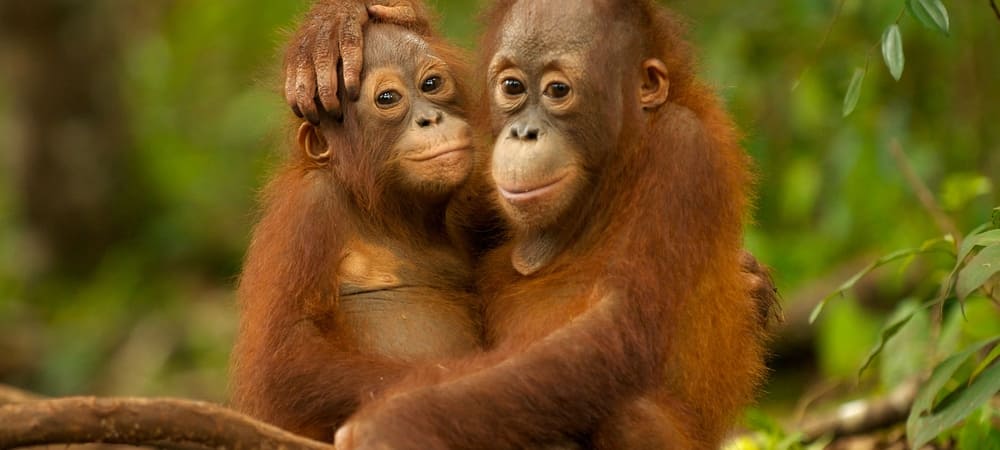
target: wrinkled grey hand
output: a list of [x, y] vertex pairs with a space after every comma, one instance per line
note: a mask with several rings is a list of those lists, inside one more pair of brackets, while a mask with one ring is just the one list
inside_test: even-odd
[[[286, 51], [284, 61], [285, 79], [284, 94], [287, 102], [297, 116], [305, 118], [314, 124], [318, 124], [324, 112], [337, 117], [342, 116], [341, 101], [345, 99], [351, 101], [357, 100], [360, 89], [360, 74], [363, 63], [363, 27], [370, 19], [403, 26], [423, 34], [429, 32], [429, 22], [423, 2], [407, 0], [320, 0], [313, 5]], [[339, 86], [338, 63], [343, 77], [343, 86]]]

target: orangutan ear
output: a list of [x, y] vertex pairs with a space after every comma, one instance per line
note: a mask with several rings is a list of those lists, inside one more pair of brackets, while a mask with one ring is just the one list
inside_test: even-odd
[[317, 127], [305, 121], [300, 127], [297, 134], [297, 142], [300, 150], [310, 159], [318, 163], [327, 163], [330, 159], [332, 152], [331, 148]]
[[668, 70], [665, 63], [659, 59], [653, 58], [645, 60], [642, 64], [642, 69], [643, 79], [640, 88], [640, 104], [642, 108], [648, 110], [655, 109], [662, 105], [666, 102], [669, 95], [669, 83]]

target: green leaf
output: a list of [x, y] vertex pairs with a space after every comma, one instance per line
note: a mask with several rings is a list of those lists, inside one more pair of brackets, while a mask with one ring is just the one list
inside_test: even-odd
[[956, 211], [966, 206], [969, 202], [978, 197], [988, 195], [993, 192], [993, 183], [989, 178], [978, 174], [960, 173], [948, 176], [943, 182], [940, 197], [943, 205], [947, 210]]
[[923, 242], [919, 248], [919, 253], [914, 253], [908, 256], [900, 265], [899, 274], [903, 275], [909, 267], [915, 260], [917, 256], [932, 249], [939, 250], [946, 253], [954, 254], [954, 250], [955, 244], [952, 236], [950, 234], [943, 237], [930, 239]]
[[994, 414], [992, 410], [989, 406], [984, 406], [975, 414], [968, 417], [957, 436], [957, 450], [1000, 450], [1000, 431], [993, 424], [993, 418]]
[[843, 117], [847, 117], [853, 112], [857, 105], [864, 79], [866, 74], [865, 69], [861, 68], [856, 68], [846, 94], [843, 103]]
[[976, 368], [972, 373], [971, 377], [975, 378], [981, 373], [985, 371], [1000, 355], [1000, 346], [995, 346]]
[[[933, 353], [937, 355], [949, 355], [954, 353], [958, 350], [960, 343], [975, 342], [976, 338], [971, 338], [965, 339], [963, 332], [967, 322], [964, 308], [947, 308], [937, 341], [931, 348]], [[935, 306], [936, 302], [930, 302]]]
[[[882, 257], [870, 264], [840, 285], [837, 289], [822, 300], [813, 310], [810, 315], [810, 323], [814, 323], [818, 317], [827, 302], [831, 299], [842, 294], [853, 287], [861, 278], [878, 268], [889, 263], [915, 255], [926, 254], [938, 252], [948, 251], [937, 247], [922, 248], [906, 249], [896, 251]], [[940, 242], [946, 242], [942, 240]]]
[[834, 436], [832, 434], [828, 434], [818, 439], [811, 444], [803, 448], [803, 450], [823, 450], [827, 449], [834, 440]]
[[903, 73], [905, 64], [905, 58], [900, 30], [898, 25], [893, 24], [885, 30], [882, 39], [882, 52], [885, 63], [894, 79], [899, 81]]
[[783, 434], [783, 427], [771, 416], [757, 408], [749, 408], [744, 414], [743, 422], [752, 430], [765, 432], [769, 434]]
[[961, 334], [963, 342], [975, 342], [979, 340], [992, 338], [1000, 335], [1000, 314], [997, 314], [997, 304], [990, 297], [978, 295], [972, 295], [964, 305], [963, 311], [963, 324]]
[[859, 378], [873, 361], [882, 351], [886, 343], [900, 331], [913, 317], [919, 308], [918, 304], [913, 302], [903, 304], [893, 315], [881, 329], [879, 340], [869, 353], [864, 362], [858, 371]]
[[993, 209], [992, 222], [994, 227], [996, 228], [1000, 228], [1000, 207]]
[[[989, 227], [987, 223], [972, 230], [962, 242], [957, 254], [955, 265], [944, 283], [942, 283], [939, 295], [937, 301], [940, 302], [946, 299], [953, 289], [959, 272], [962, 268], [968, 255], [978, 246], [993, 245], [987, 242], [993, 235], [989, 232], [984, 233]], [[1000, 232], [995, 235], [1000, 240]]]
[[839, 379], [856, 376], [860, 364], [869, 352], [871, 346], [878, 338], [880, 329], [884, 322], [884, 318], [878, 316], [855, 301], [839, 301], [831, 304], [826, 308], [822, 322], [817, 325], [816, 347], [818, 367], [823, 376]]
[[956, 289], [960, 299], [965, 299], [970, 294], [979, 288], [988, 281], [991, 277], [1000, 272], [1000, 244], [996, 244], [985, 248], [978, 253], [959, 273]]
[[977, 247], [992, 246], [1000, 243], [1000, 230], [992, 230], [968, 236], [963, 242], [957, 256], [959, 264], [962, 264], [971, 252], [973, 250]]
[[789, 450], [798, 449], [800, 445], [805, 439], [805, 435], [802, 433], [792, 433], [787, 436], [776, 444], [774, 445], [773, 450]]
[[946, 35], [949, 35], [950, 23], [949, 15], [947, 9], [940, 0], [907, 0], [906, 5], [910, 14], [927, 28], [935, 29]]
[[950, 394], [947, 402], [934, 406], [934, 400], [956, 372], [966, 361], [969, 357], [1000, 340], [1000, 336], [976, 344], [948, 358], [935, 368], [930, 378], [922, 385], [915, 398], [914, 403], [907, 421], [907, 435], [911, 448], [919, 448], [949, 428], [962, 420], [993, 397], [1000, 389], [1000, 364], [994, 364], [979, 375]]
[[[930, 354], [951, 354], [931, 352], [927, 350], [935, 347], [935, 338], [931, 337], [932, 325], [929, 309], [935, 309], [933, 302], [924, 302], [912, 312], [910, 319], [900, 328], [896, 334], [886, 341], [878, 358], [879, 365], [878, 374], [881, 386], [897, 386], [917, 376], [925, 375], [928, 368]], [[921, 303], [915, 299], [903, 301], [896, 309], [901, 312], [908, 304]], [[894, 313], [891, 317], [896, 318], [898, 313]]]

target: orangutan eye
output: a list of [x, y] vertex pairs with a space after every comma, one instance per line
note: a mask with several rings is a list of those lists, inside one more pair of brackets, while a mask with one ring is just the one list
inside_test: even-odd
[[504, 93], [511, 96], [516, 96], [524, 94], [526, 90], [524, 84], [520, 80], [513, 78], [505, 78], [501, 83], [501, 87]]
[[403, 96], [398, 92], [394, 90], [388, 90], [382, 92], [378, 94], [376, 98], [376, 102], [379, 107], [385, 108], [390, 107], [400, 102]]
[[546, 96], [555, 99], [560, 99], [566, 97], [570, 93], [571, 89], [569, 85], [561, 82], [551, 82], [545, 89], [543, 93]]
[[443, 83], [443, 79], [437, 76], [433, 76], [426, 79], [422, 82], [421, 89], [425, 93], [431, 93], [436, 91], [440, 88]]

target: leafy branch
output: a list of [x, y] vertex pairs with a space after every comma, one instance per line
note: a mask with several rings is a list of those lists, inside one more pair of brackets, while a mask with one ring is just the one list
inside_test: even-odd
[[[906, 0], [904, 7], [893, 23], [888, 26], [884, 32], [880, 43], [872, 48], [881, 47], [884, 62], [893, 78], [898, 82], [902, 77], [905, 66], [905, 55], [902, 40], [902, 34], [899, 25], [906, 12], [927, 28], [939, 31], [948, 37], [950, 30], [950, 21], [948, 10], [940, 0]], [[856, 68], [844, 98], [842, 114], [845, 118], [850, 115], [855, 109], [859, 100], [864, 81], [870, 67], [871, 51], [868, 51], [864, 67]]]

